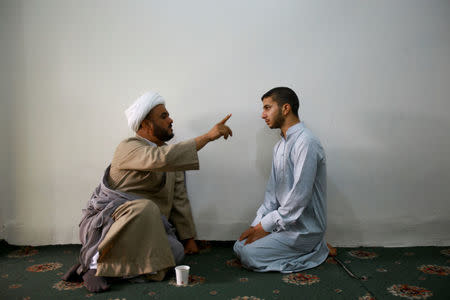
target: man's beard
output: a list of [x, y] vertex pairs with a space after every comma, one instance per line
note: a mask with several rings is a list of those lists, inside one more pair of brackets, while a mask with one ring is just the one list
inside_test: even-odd
[[283, 118], [281, 110], [279, 110], [279, 112], [276, 117], [273, 121], [273, 126], [272, 124], [271, 128], [281, 128], [284, 122], [284, 118]]
[[153, 124], [153, 135], [161, 141], [168, 141], [174, 137], [174, 133], [169, 133], [169, 130], [159, 126], [154, 123]]

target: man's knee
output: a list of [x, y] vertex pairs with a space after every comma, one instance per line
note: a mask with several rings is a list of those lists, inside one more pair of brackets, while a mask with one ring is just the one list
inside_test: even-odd
[[154, 204], [156, 203], [151, 200], [146, 199], [142, 199], [138, 200], [133, 200], [136, 201], [136, 209], [141, 212], [148, 213], [156, 213], [158, 216], [161, 215], [158, 205]]
[[160, 212], [159, 208], [153, 201], [146, 199], [141, 199], [137, 200], [129, 201], [119, 206], [114, 212], [111, 216], [116, 222], [123, 217], [128, 219], [141, 218], [139, 217], [149, 218], [160, 217]]
[[134, 202], [132, 206], [133, 211], [139, 215], [152, 217], [153, 216], [158, 216], [158, 218], [161, 214], [159, 208], [153, 201], [146, 199], [141, 199], [137, 200], [131, 201]]
[[256, 261], [258, 261], [261, 254], [257, 247], [252, 243], [253, 244], [250, 244], [244, 245], [245, 240], [243, 241], [237, 241], [234, 246], [234, 250], [236, 254], [239, 258], [242, 264], [247, 267], [252, 269], [256, 267]]
[[240, 251], [242, 257], [246, 258], [250, 258], [255, 257], [257, 253], [256, 253], [255, 249], [252, 244], [248, 244], [244, 246], [243, 246]]
[[239, 241], [236, 241], [233, 247], [233, 250], [235, 254], [239, 257], [240, 257], [241, 249], [242, 249], [244, 244], [242, 243], [244, 242], [242, 242], [238, 240]]
[[249, 259], [248, 258], [252, 257], [254, 253], [253, 248], [251, 244], [244, 245], [245, 241], [246, 240], [242, 241], [237, 241], [234, 245], [233, 249], [234, 251], [240, 259], [245, 261]]

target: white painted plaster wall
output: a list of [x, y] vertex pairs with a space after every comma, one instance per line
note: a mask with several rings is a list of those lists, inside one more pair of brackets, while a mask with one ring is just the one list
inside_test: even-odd
[[259, 117], [261, 110], [260, 96], [273, 86], [286, 85], [298, 92], [301, 100], [300, 116], [323, 142], [328, 156], [328, 240], [337, 246], [374, 245], [383, 246], [450, 245], [450, 1], [444, 1], [167, 1], [3, 1], [1, 5], [1, 142], [1, 237], [13, 244], [45, 244], [78, 243], [78, 227], [81, 211], [109, 162], [117, 143], [131, 134], [122, 111], [147, 89], [156, 89], [167, 99], [167, 107], [173, 117], [177, 141], [203, 134], [227, 113], [234, 113], [229, 123], [236, 135], [230, 140], [209, 144], [200, 153], [201, 171], [188, 172], [188, 187], [200, 239], [233, 240], [249, 225], [262, 199], [271, 161], [272, 147], [279, 137], [277, 131], [270, 131]]

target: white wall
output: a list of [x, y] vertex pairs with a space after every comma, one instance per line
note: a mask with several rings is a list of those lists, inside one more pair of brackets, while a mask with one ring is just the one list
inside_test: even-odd
[[120, 140], [131, 134], [122, 111], [147, 89], [156, 89], [167, 99], [167, 107], [173, 117], [177, 141], [202, 134], [227, 113], [234, 113], [229, 123], [236, 135], [229, 141], [212, 143], [200, 152], [201, 171], [188, 172], [188, 187], [200, 239], [234, 240], [249, 224], [262, 200], [271, 162], [272, 147], [279, 137], [277, 131], [270, 131], [259, 117], [261, 110], [260, 96], [273, 86], [286, 85], [297, 91], [301, 99], [301, 117], [322, 141], [328, 155], [328, 240], [336, 245], [369, 245], [392, 246], [417, 245], [450, 245], [450, 157], [450, 1], [206, 1], [11, 1], [1, 1], [2, 48], [1, 61], [2, 153], [1, 157], [2, 195], [0, 222], [4, 229], [0, 237], [13, 244], [43, 244], [78, 243], [78, 224], [81, 212]]

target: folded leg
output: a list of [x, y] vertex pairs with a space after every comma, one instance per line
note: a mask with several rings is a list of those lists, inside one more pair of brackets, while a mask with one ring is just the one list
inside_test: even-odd
[[234, 252], [240, 259], [243, 266], [252, 270], [259, 272], [277, 271], [285, 273], [296, 272], [315, 267], [321, 264], [326, 258], [328, 254], [328, 249], [324, 241], [319, 242], [313, 249], [303, 249], [295, 248], [286, 243], [283, 233], [271, 233], [271, 234], [250, 244], [244, 245], [245, 241], [237, 241], [234, 245]]
[[146, 199], [141, 199], [127, 202], [118, 207], [112, 215], [114, 222], [105, 237], [99, 246], [99, 254], [96, 276], [126, 277], [135, 276], [143, 274], [158, 273], [155, 280], [162, 280], [168, 268], [175, 266], [175, 262], [172, 248], [177, 251], [179, 246], [174, 241], [170, 242], [161, 218], [161, 214], [158, 207], [153, 201]]

